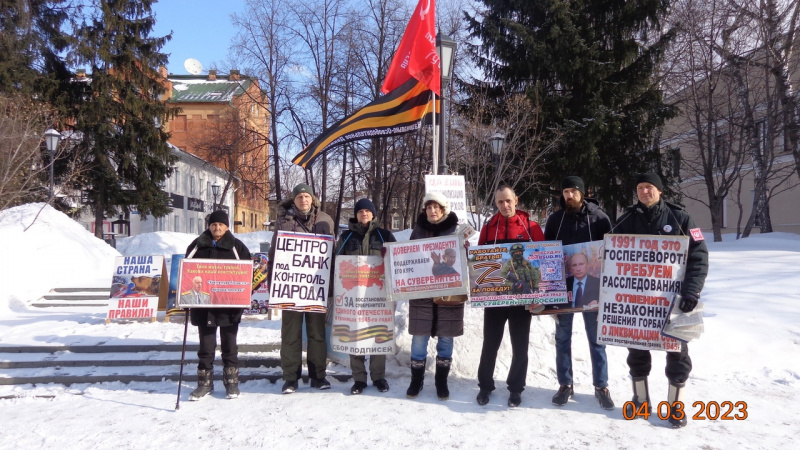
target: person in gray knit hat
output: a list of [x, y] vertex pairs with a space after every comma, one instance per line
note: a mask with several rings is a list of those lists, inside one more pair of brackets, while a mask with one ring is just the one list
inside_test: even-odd
[[[311, 386], [320, 390], [329, 389], [331, 384], [326, 380], [327, 350], [325, 331], [325, 314], [316, 312], [305, 312], [286, 310], [282, 312], [281, 335], [281, 347], [280, 354], [284, 383], [282, 390], [284, 394], [294, 393], [298, 387], [298, 380], [302, 372], [302, 326], [305, 321], [308, 340], [307, 345], [307, 357], [308, 373]], [[322, 210], [320, 202], [307, 184], [299, 183], [292, 191], [292, 197], [281, 203], [278, 217], [275, 222], [269, 258], [270, 266], [269, 273], [273, 273], [272, 266], [274, 260], [278, 231], [288, 231], [328, 235], [333, 235], [334, 229], [332, 218]]]

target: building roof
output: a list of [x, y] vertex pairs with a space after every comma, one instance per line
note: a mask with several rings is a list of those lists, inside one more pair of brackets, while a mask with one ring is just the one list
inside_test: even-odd
[[228, 102], [232, 101], [234, 97], [242, 95], [249, 88], [253, 81], [251, 79], [243, 77], [239, 80], [209, 80], [205, 77], [201, 78], [182, 78], [170, 76], [169, 80], [173, 83], [172, 98], [167, 102], [174, 103], [213, 103]]

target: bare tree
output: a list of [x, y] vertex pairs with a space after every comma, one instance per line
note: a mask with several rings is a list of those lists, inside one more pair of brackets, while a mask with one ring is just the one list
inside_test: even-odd
[[[498, 96], [489, 96], [487, 92], [476, 90], [469, 94], [472, 103], [459, 118], [451, 148], [451, 168], [465, 175], [468, 193], [471, 202], [476, 208], [477, 217], [473, 218], [476, 226], [481, 227], [485, 218], [492, 214], [494, 190], [501, 184], [509, 185], [521, 196], [530, 191], [546, 190], [547, 186], [539, 183], [546, 157], [558, 143], [557, 139], [546, 143], [540, 140], [538, 105], [532, 105], [528, 97], [522, 94], [513, 94]], [[503, 137], [503, 147], [499, 155], [493, 155], [490, 146], [490, 139], [495, 133]]]
[[[737, 126], [739, 116], [731, 70], [715, 48], [724, 45], [725, 16], [722, 12], [725, 1], [698, 2], [694, 0], [685, 0], [675, 4], [671, 19], [682, 27], [666, 60], [669, 65], [665, 67], [664, 81], [668, 90], [675, 93], [672, 99], [681, 109], [682, 114], [671, 122], [670, 129], [691, 130], [691, 137], [685, 140], [674, 138], [667, 140], [666, 166], [673, 177], [684, 182], [683, 194], [709, 208], [715, 241], [721, 241], [725, 200], [739, 182], [747, 157], [742, 138], [743, 130]], [[742, 48], [730, 48], [729, 53], [742, 53]], [[726, 45], [735, 45], [729, 41]]]
[[[300, 50], [304, 57], [299, 62], [307, 72], [305, 87], [299, 94], [306, 103], [303, 109], [294, 108], [293, 115], [303, 146], [307, 145], [316, 134], [326, 129], [340, 117], [332, 107], [333, 82], [340, 67], [339, 58], [343, 49], [341, 32], [347, 21], [344, 0], [323, 0], [303, 1], [297, 0], [289, 4], [296, 24], [292, 29], [300, 43]], [[323, 208], [326, 209], [328, 185], [328, 154], [323, 154], [321, 158], [320, 189], [320, 198]]]
[[51, 114], [40, 105], [35, 104], [19, 96], [11, 97], [0, 94], [0, 168], [0, 209], [4, 209], [31, 201], [44, 200], [48, 202], [52, 200], [47, 191], [48, 175], [51, 162], [44, 158], [43, 145], [43, 134], [51, 120]]
[[291, 95], [291, 84], [287, 73], [291, 63], [291, 57], [293, 49], [288, 4], [288, 0], [248, 0], [246, 13], [233, 15], [233, 23], [239, 30], [233, 46], [236, 53], [251, 69], [247, 71], [256, 75], [261, 79], [266, 93], [267, 109], [270, 115], [270, 127], [268, 141], [272, 159], [272, 188], [269, 192], [275, 192], [279, 204], [282, 198], [281, 184], [283, 159], [281, 153], [284, 148], [282, 144], [288, 136], [287, 127], [283, 121], [288, 109], [288, 99]]
[[225, 198], [229, 189], [237, 188], [241, 190], [242, 197], [250, 200], [263, 199], [269, 187], [265, 176], [266, 162], [262, 157], [262, 149], [267, 136], [261, 136], [258, 132], [243, 125], [246, 121], [237, 111], [229, 111], [213, 120], [209, 120], [207, 129], [193, 136], [191, 142], [192, 147], [211, 164], [224, 170], [229, 174], [222, 190], [220, 198]]

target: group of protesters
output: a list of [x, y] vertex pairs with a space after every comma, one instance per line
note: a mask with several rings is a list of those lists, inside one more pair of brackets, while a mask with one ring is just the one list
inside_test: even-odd
[[[550, 240], [567, 245], [603, 240], [606, 233], [650, 235], [681, 235], [690, 237], [685, 278], [681, 286], [679, 309], [688, 313], [696, 307], [708, 270], [708, 254], [702, 235], [684, 209], [661, 199], [664, 184], [656, 173], [638, 175], [633, 184], [638, 201], [621, 215], [615, 225], [594, 199], [588, 197], [583, 180], [577, 176], [566, 176], [561, 184], [560, 208], [547, 218], [544, 230], [524, 211], [517, 209], [519, 198], [511, 187], [503, 185], [494, 192], [497, 212], [481, 229], [477, 245], [488, 245]], [[411, 381], [405, 395], [415, 399], [423, 388], [428, 356], [428, 344], [431, 337], [436, 338], [436, 350], [434, 383], [439, 400], [449, 399], [448, 378], [453, 358], [454, 338], [464, 334], [464, 306], [468, 296], [460, 298], [437, 297], [409, 300], [408, 332], [412, 337], [410, 352]], [[497, 356], [508, 323], [512, 352], [506, 383], [509, 392], [508, 407], [520, 406], [528, 369], [528, 350], [532, 312], [539, 312], [536, 306], [500, 306], [484, 308], [483, 341], [477, 376], [479, 389], [476, 402], [486, 406], [495, 387], [494, 375]], [[284, 382], [281, 393], [290, 394], [297, 390], [302, 371], [302, 332], [304, 321], [307, 338], [307, 368], [311, 387], [322, 390], [332, 387], [326, 377], [325, 313], [284, 310], [282, 317], [280, 358]], [[191, 400], [201, 399], [213, 390], [211, 370], [216, 343], [216, 328], [220, 327], [226, 396], [233, 398], [239, 395], [236, 337], [242, 309], [210, 309], [192, 309], [191, 318], [200, 335], [198, 386], [190, 395]], [[336, 242], [334, 255], [383, 255], [384, 244], [397, 241], [392, 232], [380, 227], [374, 203], [365, 197], [354, 204], [354, 216]], [[271, 251], [274, 255], [277, 230], [332, 235], [334, 228], [332, 218], [323, 211], [310, 186], [301, 183], [294, 187], [291, 198], [281, 204], [282, 210], [275, 224]], [[211, 214], [209, 228], [188, 247], [187, 257], [246, 259], [250, 257], [246, 247], [228, 231], [228, 217], [223, 210]], [[446, 197], [433, 191], [424, 196], [422, 208], [411, 235], [412, 240], [454, 235], [459, 221]], [[564, 406], [574, 394], [571, 345], [573, 313], [551, 315], [555, 320], [556, 372], [559, 386], [552, 398], [553, 405]], [[615, 406], [608, 388], [608, 364], [605, 347], [597, 341], [597, 309], [582, 312], [590, 353], [595, 398], [603, 409], [612, 410]], [[650, 408], [648, 378], [651, 367], [651, 354], [647, 350], [629, 349], [627, 361], [632, 382], [633, 398], [626, 405], [630, 417], [644, 405]], [[367, 375], [380, 393], [390, 390], [385, 374], [386, 356], [370, 355], [368, 372], [365, 355], [350, 355], [353, 382], [350, 392], [355, 396], [368, 388]], [[692, 366], [687, 344], [683, 343], [679, 352], [667, 352], [665, 371], [669, 382], [668, 402], [680, 402]], [[573, 298], [580, 298], [588, 287], [584, 261], [576, 261], [567, 288]], [[514, 286], [532, 291], [537, 277], [515, 270]], [[686, 425], [686, 416], [670, 415], [669, 421], [674, 428]]]

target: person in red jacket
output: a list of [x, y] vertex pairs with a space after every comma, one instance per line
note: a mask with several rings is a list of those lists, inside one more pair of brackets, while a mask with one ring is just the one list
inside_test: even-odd
[[[507, 387], [510, 392], [508, 403], [509, 407], [518, 407], [521, 402], [521, 393], [525, 387], [528, 362], [528, 351], [531, 314], [524, 306], [505, 306], [503, 307], [488, 307], [484, 311], [483, 343], [478, 371], [479, 393], [476, 400], [479, 405], [486, 405], [489, 401], [489, 397], [495, 386], [493, 377], [496, 361], [497, 353], [502, 342], [506, 321], [508, 324], [512, 347], [512, 360], [507, 379]], [[516, 209], [519, 200], [512, 188], [508, 186], [500, 186], [495, 193], [495, 201], [498, 211], [481, 230], [478, 244], [481, 245], [544, 240], [544, 235], [539, 225], [530, 219], [528, 213]]]

